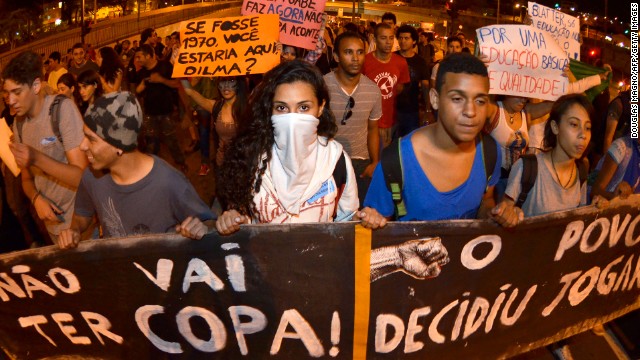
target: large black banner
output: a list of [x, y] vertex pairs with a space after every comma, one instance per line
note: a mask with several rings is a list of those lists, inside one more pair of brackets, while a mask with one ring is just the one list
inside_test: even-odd
[[61, 251], [51, 247], [0, 256], [0, 346], [11, 356], [22, 360], [65, 355], [110, 359], [167, 358], [340, 358], [402, 359], [409, 358], [493, 358], [514, 355], [578, 333], [640, 307], [640, 197], [636, 197], [600, 211], [590, 207], [528, 219], [513, 230], [506, 230], [489, 221], [465, 221], [394, 223], [379, 231], [367, 231], [354, 223], [263, 226], [247, 226], [233, 236], [221, 237], [214, 233], [197, 242], [171, 235], [88, 241], [75, 250]]

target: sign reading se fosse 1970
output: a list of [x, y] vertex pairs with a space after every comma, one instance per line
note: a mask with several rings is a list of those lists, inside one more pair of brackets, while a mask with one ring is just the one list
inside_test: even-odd
[[253, 16], [220, 18], [212, 19], [183, 21], [180, 26], [181, 40], [179, 54], [174, 64], [173, 77], [226, 76], [235, 76], [264, 73], [277, 65], [280, 61], [280, 57], [277, 44], [278, 38], [278, 17], [274, 15], [255, 15]]

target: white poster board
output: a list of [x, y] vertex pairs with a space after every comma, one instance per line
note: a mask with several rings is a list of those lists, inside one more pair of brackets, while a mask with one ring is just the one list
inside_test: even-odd
[[18, 176], [20, 174], [20, 170], [16, 163], [15, 158], [9, 147], [10, 139], [12, 135], [12, 131], [8, 126], [4, 118], [0, 118], [0, 157], [2, 161], [10, 170], [14, 176]]
[[527, 25], [502, 25], [484, 26], [476, 30], [480, 53], [487, 56], [489, 60], [490, 93], [536, 98], [553, 101], [567, 92], [568, 79], [563, 76], [563, 67], [568, 64], [569, 60], [566, 54], [555, 41], [545, 33]]
[[558, 10], [547, 7], [533, 2], [528, 2], [528, 11], [529, 17], [532, 21], [531, 26], [538, 30], [543, 32], [554, 39], [562, 49], [566, 52], [568, 57], [576, 60], [580, 60], [580, 23], [579, 18], [569, 15]]

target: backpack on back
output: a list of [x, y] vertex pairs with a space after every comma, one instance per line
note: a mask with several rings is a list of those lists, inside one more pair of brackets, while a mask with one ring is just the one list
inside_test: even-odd
[[[537, 179], [538, 169], [538, 164], [536, 155], [529, 154], [520, 156], [523, 163], [523, 167], [521, 177], [521, 190], [517, 199], [515, 199], [515, 206], [520, 207], [524, 204], [530, 191], [534, 186]], [[582, 160], [578, 159], [576, 163], [581, 186], [588, 179], [588, 169], [586, 164]]]
[[[383, 149], [380, 161], [387, 188], [391, 193], [394, 204], [394, 214], [393, 218], [396, 220], [406, 215], [407, 211], [402, 196], [402, 192], [404, 181], [404, 174], [402, 164], [402, 155], [400, 149], [402, 136]], [[488, 183], [493, 173], [497, 160], [497, 145], [494, 139], [487, 135], [481, 133], [480, 138], [484, 168], [486, 177]]]
[[347, 178], [347, 170], [345, 156], [344, 152], [342, 152], [336, 164], [332, 174], [337, 188], [337, 195], [335, 201], [335, 206], [333, 216], [334, 220], [337, 215], [338, 205], [346, 184]]
[[[54, 134], [60, 143], [63, 144], [63, 139], [60, 132], [60, 110], [61, 104], [63, 100], [67, 99], [66, 95], [59, 94], [55, 96], [55, 97], [52, 103], [49, 108], [49, 118], [51, 122], [52, 129]], [[23, 141], [22, 136], [22, 128], [24, 124], [24, 120], [16, 122], [17, 130], [20, 143]]]

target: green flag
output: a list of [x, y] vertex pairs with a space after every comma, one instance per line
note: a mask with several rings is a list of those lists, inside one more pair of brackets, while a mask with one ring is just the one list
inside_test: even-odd
[[[590, 76], [605, 73], [607, 70], [603, 68], [596, 67], [580, 61], [576, 60], [570, 58], [569, 66], [572, 73], [573, 73], [577, 80]], [[612, 73], [610, 73], [607, 79], [599, 85], [589, 89], [584, 92], [590, 101], [594, 101], [592, 100], [605, 89], [608, 87], [610, 82], [612, 78]]]

